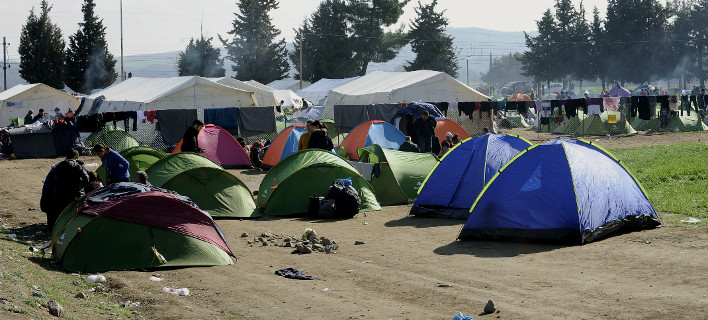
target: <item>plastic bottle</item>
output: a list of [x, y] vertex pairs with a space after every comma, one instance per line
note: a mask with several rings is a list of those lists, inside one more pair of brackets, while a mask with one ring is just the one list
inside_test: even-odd
[[87, 283], [98, 283], [105, 282], [106, 280], [105, 276], [101, 275], [91, 275], [87, 277], [86, 282]]
[[164, 292], [169, 293], [175, 294], [181, 296], [188, 296], [189, 294], [189, 289], [185, 288], [181, 288], [177, 289], [177, 288], [164, 287], [163, 290]]

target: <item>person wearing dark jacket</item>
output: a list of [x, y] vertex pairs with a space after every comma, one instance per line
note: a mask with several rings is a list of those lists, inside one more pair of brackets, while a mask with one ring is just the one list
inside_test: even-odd
[[414, 123], [418, 139], [418, 144], [421, 153], [433, 152], [433, 141], [432, 139], [435, 134], [435, 129], [437, 122], [434, 117], [430, 116], [428, 111], [424, 110], [420, 118], [416, 119]]
[[102, 143], [97, 143], [92, 149], [93, 153], [101, 159], [103, 167], [105, 168], [107, 177], [106, 178], [107, 184], [110, 184], [120, 182], [130, 182], [129, 167], [129, 162], [116, 151]]
[[400, 151], [413, 152], [419, 152], [419, 148], [416, 144], [411, 141], [411, 137], [409, 136], [405, 136], [405, 140], [403, 144], [402, 143], [398, 150]]
[[331, 137], [328, 134], [326, 125], [318, 120], [314, 120], [311, 126], [315, 129], [310, 133], [310, 138], [308, 142], [307, 149], [316, 148], [331, 151], [334, 147]]
[[417, 136], [414, 124], [415, 120], [415, 119], [412, 113], [408, 112], [403, 116], [399, 123], [399, 128], [405, 135], [410, 136]]
[[201, 131], [204, 127], [204, 123], [198, 119], [195, 119], [192, 125], [188, 127], [184, 134], [182, 142], [181, 151], [184, 152], [189, 152], [202, 153], [206, 150], [199, 148], [198, 140], [198, 136]]
[[81, 161], [78, 160], [79, 153], [74, 149], [68, 149], [66, 159], [54, 165], [47, 176], [45, 180], [40, 201], [40, 208], [47, 214], [47, 225], [50, 231], [53, 229], [56, 220], [63, 210], [70, 204], [85, 194], [86, 190], [91, 190], [91, 184], [89, 180], [89, 176]]
[[249, 156], [251, 161], [254, 168], [259, 169], [263, 169], [262, 158], [264, 145], [259, 141], [255, 141], [252, 145], [250, 149], [250, 153]]

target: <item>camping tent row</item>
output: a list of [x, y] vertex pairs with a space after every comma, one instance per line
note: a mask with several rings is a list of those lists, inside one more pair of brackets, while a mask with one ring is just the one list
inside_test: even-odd
[[[527, 142], [505, 136], [486, 135], [479, 138], [468, 140], [455, 147], [428, 176], [412, 209], [411, 214], [448, 216], [467, 220], [460, 233], [459, 239], [555, 241], [579, 244], [591, 242], [615, 233], [652, 228], [662, 223], [639, 183], [616, 158], [600, 147], [587, 141], [560, 139], [541, 145], [528, 146]], [[471, 201], [468, 214], [463, 213]]]

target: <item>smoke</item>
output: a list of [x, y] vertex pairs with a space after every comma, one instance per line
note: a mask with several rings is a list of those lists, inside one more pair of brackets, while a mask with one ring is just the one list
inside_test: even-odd
[[102, 46], [98, 45], [94, 45], [92, 48], [91, 53], [88, 59], [88, 63], [87, 68], [84, 74], [84, 83], [81, 90], [89, 95], [92, 89], [99, 87], [103, 87], [105, 80], [109, 75], [104, 66], [105, 56], [105, 52]]

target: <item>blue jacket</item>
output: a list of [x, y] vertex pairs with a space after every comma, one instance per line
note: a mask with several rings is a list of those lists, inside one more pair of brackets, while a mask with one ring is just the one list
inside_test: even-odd
[[103, 157], [101, 159], [103, 167], [106, 168], [107, 174], [107, 179], [108, 183], [122, 182], [126, 182], [130, 180], [129, 171], [129, 162], [113, 149], [109, 149], [109, 152]]

